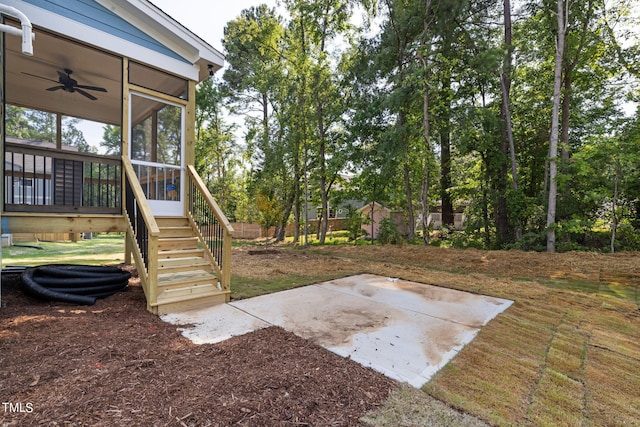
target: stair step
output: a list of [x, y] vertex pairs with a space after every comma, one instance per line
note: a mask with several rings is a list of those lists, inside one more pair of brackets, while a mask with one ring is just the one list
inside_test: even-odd
[[158, 238], [158, 244], [159, 250], [167, 250], [190, 249], [197, 249], [199, 241], [197, 237], [175, 237], [173, 238]]
[[211, 271], [203, 270], [193, 270], [186, 272], [180, 272], [162, 273], [158, 275], [158, 290], [185, 288], [183, 287], [195, 286], [205, 284], [214, 284], [217, 288], [218, 281], [217, 277]]
[[164, 301], [170, 299], [187, 296], [196, 296], [213, 292], [217, 292], [222, 291], [217, 286], [210, 283], [206, 284], [203, 284], [177, 288], [166, 289], [158, 294], [158, 301]]
[[183, 258], [178, 258], [158, 259], [158, 273], [163, 274], [173, 272], [191, 272], [195, 269], [211, 270], [209, 261], [201, 257], [185, 257]]
[[161, 228], [164, 227], [189, 227], [190, 225], [189, 220], [184, 217], [155, 217], [157, 225]]
[[199, 287], [194, 287], [163, 291], [158, 296], [157, 302], [151, 305], [157, 312], [157, 314], [165, 314], [174, 312], [206, 307], [224, 303], [228, 301], [229, 297], [229, 291], [222, 291], [211, 285], [208, 286], [204, 285]]
[[192, 228], [187, 226], [178, 226], [174, 227], [160, 227], [160, 233], [159, 238], [164, 238], [185, 237], [194, 237], [194, 234]]
[[202, 258], [204, 255], [204, 249], [182, 249], [180, 250], [162, 250], [158, 252], [158, 258], [161, 259], [179, 258], [188, 257], [198, 257]]
[[208, 265], [208, 261], [202, 257], [192, 256], [183, 256], [185, 257], [162, 258], [158, 258], [158, 268], [165, 268], [183, 266], [192, 267], [202, 265]]

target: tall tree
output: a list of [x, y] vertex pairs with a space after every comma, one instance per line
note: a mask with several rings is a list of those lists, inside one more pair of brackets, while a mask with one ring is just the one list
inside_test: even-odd
[[209, 189], [216, 197], [220, 206], [229, 219], [235, 220], [236, 216], [235, 210], [240, 196], [240, 192], [246, 190], [238, 185], [238, 179], [240, 163], [239, 153], [235, 149], [234, 125], [225, 123], [221, 93], [213, 78], [209, 78], [199, 84], [196, 90], [196, 152], [195, 167]]
[[229, 65], [224, 74], [225, 86], [223, 92], [229, 97], [232, 114], [244, 114], [246, 124], [249, 130], [246, 135], [248, 152], [254, 168], [254, 181], [258, 184], [252, 187], [256, 193], [279, 199], [277, 206], [282, 206], [280, 236], [284, 236], [284, 230], [296, 192], [299, 166], [296, 160], [298, 153], [293, 147], [293, 142], [284, 122], [288, 117], [289, 97], [291, 86], [290, 78], [285, 67], [290, 60], [286, 51], [286, 35], [282, 19], [272, 10], [265, 5], [243, 10], [240, 17], [228, 23], [225, 32], [224, 45], [227, 51], [227, 61]]
[[395, 141], [397, 154], [404, 186], [407, 229], [407, 237], [412, 240], [415, 233], [415, 217], [413, 203], [413, 194], [410, 159], [411, 147], [411, 138], [409, 124], [410, 105], [412, 101], [411, 92], [414, 86], [410, 81], [412, 63], [415, 57], [411, 46], [420, 33], [422, 21], [414, 18], [421, 15], [418, 11], [419, 3], [412, 3], [408, 5], [402, 1], [392, 0], [385, 0], [388, 16], [388, 22], [385, 28], [386, 36], [383, 40], [393, 49], [393, 68], [390, 80], [394, 86], [390, 99], [390, 107], [396, 116], [392, 136]]
[[[502, 71], [500, 75], [501, 99], [502, 100], [501, 109], [502, 118], [504, 122], [502, 128], [501, 137], [501, 152], [506, 156], [508, 150], [511, 166], [511, 179], [514, 192], [518, 193], [519, 189], [517, 165], [511, 118], [510, 100], [512, 64], [513, 60], [512, 28], [511, 11], [511, 4], [510, 0], [503, 0], [504, 34], [504, 44], [505, 54]], [[508, 222], [508, 213], [506, 207], [506, 196], [504, 193], [499, 195], [500, 199], [499, 205], [502, 205], [501, 214], [507, 218], [500, 218], [497, 222], [502, 241], [507, 241]], [[515, 233], [515, 240], [518, 241], [523, 237], [520, 223], [514, 225]], [[504, 175], [504, 166], [500, 171]], [[515, 219], [519, 222], [520, 218]]]
[[423, 28], [422, 35], [420, 39], [420, 46], [417, 50], [417, 55], [423, 70], [422, 134], [424, 156], [420, 198], [421, 204], [421, 217], [422, 235], [424, 244], [428, 244], [430, 236], [429, 225], [430, 210], [429, 201], [432, 170], [432, 152], [430, 126], [430, 75], [431, 73], [429, 60], [431, 47], [430, 43], [432, 14], [431, 16], [431, 0], [425, 1], [425, 10], [423, 16]]
[[343, 113], [342, 91], [338, 81], [339, 70], [329, 56], [329, 44], [341, 37], [348, 37], [351, 6], [349, 1], [341, 0], [327, 0], [312, 2], [290, 0], [284, 2], [287, 6], [292, 18], [291, 24], [297, 29], [294, 33], [299, 36], [295, 38], [300, 44], [298, 53], [305, 57], [295, 60], [298, 72], [307, 72], [305, 83], [308, 84], [309, 95], [305, 100], [313, 105], [314, 117], [310, 119], [308, 137], [306, 141], [310, 150], [309, 165], [314, 165], [313, 174], [316, 179], [321, 203], [319, 231], [319, 240], [322, 245], [325, 241], [328, 226], [329, 200], [332, 186], [343, 165], [340, 161], [341, 141], [337, 134], [338, 121]]
[[556, 47], [554, 82], [554, 88], [552, 101], [553, 103], [551, 121], [551, 129], [549, 139], [549, 191], [546, 226], [547, 232], [547, 252], [555, 252], [556, 248], [556, 232], [555, 228], [556, 224], [557, 180], [557, 174], [558, 134], [558, 128], [560, 101], [560, 96], [562, 81], [562, 70], [564, 54], [564, 49], [566, 29], [566, 19], [565, 2], [562, 0], [557, 0], [557, 24]]

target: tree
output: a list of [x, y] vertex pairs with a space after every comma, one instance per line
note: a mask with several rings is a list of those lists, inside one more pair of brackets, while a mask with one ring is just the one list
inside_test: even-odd
[[[373, 200], [404, 210], [411, 238], [417, 210], [421, 211], [424, 239], [428, 238], [427, 220], [431, 207], [441, 199], [445, 223], [453, 223], [453, 207], [467, 206], [469, 239], [481, 236], [484, 247], [539, 247], [557, 229], [564, 249], [570, 246], [568, 230], [586, 229], [616, 200], [616, 223], [628, 227], [631, 185], [626, 182], [628, 158], [622, 155], [623, 145], [603, 142], [619, 133], [619, 100], [637, 88], [637, 79], [621, 80], [634, 74], [637, 51], [620, 45], [611, 8], [596, 0], [579, 0], [561, 5], [564, 27], [559, 29], [557, 12], [550, 17], [550, 0], [520, 2], [517, 17], [511, 25], [511, 1], [385, 0], [379, 3], [380, 31], [370, 37], [352, 32], [346, 20], [355, 2], [285, 0], [288, 21], [261, 7], [247, 11], [227, 27], [229, 69], [222, 92], [235, 113], [244, 113], [247, 125], [245, 162], [250, 166], [246, 181], [254, 195], [268, 193], [280, 210], [276, 237], [282, 238], [286, 224], [294, 219], [297, 240], [306, 229], [308, 204], [313, 202], [321, 214], [320, 241], [338, 175], [349, 172], [354, 195], [366, 202]], [[601, 188], [603, 194], [614, 191], [598, 181], [616, 183], [616, 174], [602, 171], [590, 180], [578, 170], [586, 144], [610, 144], [611, 158], [619, 161], [616, 197], [594, 197], [589, 188]], [[223, 142], [211, 139], [212, 147]], [[559, 75], [560, 87], [553, 88]], [[549, 102], [552, 92], [557, 102]]]
[[432, 169], [431, 165], [433, 152], [432, 154], [430, 127], [430, 116], [429, 112], [430, 106], [430, 65], [428, 59], [431, 47], [429, 41], [431, 31], [430, 28], [432, 18], [430, 13], [431, 11], [431, 0], [427, 0], [423, 20], [423, 30], [420, 42], [421, 44], [417, 51], [417, 55], [423, 69], [423, 87], [422, 138], [423, 140], [424, 160], [422, 181], [420, 197], [421, 205], [421, 220], [423, 240], [424, 244], [429, 244], [429, 217], [430, 213], [429, 202], [429, 192], [431, 180]]
[[223, 106], [221, 93], [213, 78], [205, 80], [198, 85], [196, 92], [196, 154], [195, 167], [210, 191], [215, 194], [219, 204], [226, 216], [232, 220], [236, 220], [236, 208], [239, 198], [245, 197], [239, 194], [247, 190], [238, 185], [239, 168], [241, 163], [235, 147], [234, 125], [225, 123], [223, 112]]
[[563, 0], [557, 0], [557, 26], [554, 88], [552, 101], [553, 103], [551, 121], [551, 128], [549, 140], [549, 192], [546, 227], [547, 231], [547, 252], [555, 252], [556, 248], [556, 236], [555, 232], [557, 189], [557, 164], [558, 142], [558, 126], [560, 102], [560, 95], [562, 80], [562, 66], [564, 55], [564, 49], [566, 26], [565, 4]]
[[290, 131], [286, 129], [286, 120], [292, 118], [287, 110], [291, 88], [289, 84], [292, 76], [287, 74], [285, 68], [287, 61], [285, 50], [285, 30], [280, 17], [265, 5], [243, 10], [239, 18], [228, 23], [225, 32], [224, 45], [227, 51], [227, 61], [229, 65], [223, 76], [224, 80], [223, 95], [229, 98], [232, 113], [244, 115], [248, 131], [246, 136], [248, 157], [252, 161], [254, 180], [261, 181], [275, 192], [272, 196], [280, 199], [282, 236], [296, 194], [300, 175], [297, 149], [292, 149], [295, 145]]
[[[43, 141], [50, 142], [55, 144], [59, 142], [65, 146], [77, 147], [79, 152], [95, 152], [96, 150], [88, 144], [82, 132], [77, 126], [81, 119], [48, 112], [10, 105], [6, 105], [6, 109], [5, 118], [6, 134], [12, 137], [29, 141]], [[58, 135], [58, 129], [60, 129], [60, 135]]]
[[[504, 32], [504, 40], [505, 54], [503, 62], [503, 67], [500, 77], [501, 98], [502, 102], [501, 107], [501, 113], [503, 121], [501, 136], [501, 152], [506, 156], [508, 150], [511, 166], [511, 178], [514, 192], [518, 193], [519, 189], [517, 165], [511, 118], [510, 100], [511, 80], [513, 50], [512, 37], [511, 4], [510, 0], [503, 0]], [[505, 219], [508, 225], [508, 214], [506, 207], [506, 201], [501, 199], [506, 198], [503, 192], [499, 204], [503, 206], [505, 218], [498, 219], [498, 223], [505, 229], [498, 233], [502, 236], [501, 240], [506, 242], [507, 236], [508, 226], [504, 227]], [[518, 241], [522, 238], [522, 232], [520, 224], [515, 224], [515, 240]], [[505, 175], [503, 166], [501, 169], [501, 174]], [[520, 222], [520, 217], [515, 220]]]
[[119, 126], [109, 125], [105, 125], [103, 128], [103, 133], [102, 140], [100, 144], [105, 150], [107, 155], [115, 156], [120, 155], [122, 150], [121, 132]]

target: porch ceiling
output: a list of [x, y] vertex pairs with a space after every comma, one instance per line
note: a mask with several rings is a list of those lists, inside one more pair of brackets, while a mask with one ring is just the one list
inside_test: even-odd
[[[35, 29], [34, 54], [31, 58], [21, 54], [20, 37], [6, 36], [6, 99], [8, 103], [51, 112], [59, 112], [66, 115], [106, 123], [119, 125], [121, 118], [122, 80], [122, 63], [120, 58], [69, 40]], [[62, 71], [66, 68], [73, 71], [71, 77], [81, 85], [95, 86], [105, 88], [107, 92], [86, 90], [99, 99], [91, 100], [77, 92], [71, 93], [63, 90], [47, 91], [49, 87], [58, 86], [58, 71]]]

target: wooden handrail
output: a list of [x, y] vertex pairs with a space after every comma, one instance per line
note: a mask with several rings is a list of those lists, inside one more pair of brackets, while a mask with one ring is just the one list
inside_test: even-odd
[[54, 148], [43, 147], [35, 145], [25, 144], [20, 143], [6, 142], [5, 147], [11, 152], [21, 154], [33, 154], [45, 157], [83, 161], [92, 160], [100, 163], [117, 165], [119, 164], [119, 160], [117, 156], [111, 156], [79, 151], [65, 150], [58, 150]]
[[194, 165], [188, 165], [187, 169], [191, 178], [196, 186], [199, 192], [204, 196], [207, 203], [214, 213], [217, 218], [224, 226], [226, 234], [232, 235], [234, 231], [233, 228], [213, 197], [195, 169]]
[[122, 160], [123, 168], [126, 176], [130, 183], [136, 199], [141, 208], [141, 212], [148, 230], [150, 236], [159, 236], [160, 230], [149, 206], [148, 202], [136, 175], [131, 162], [127, 157], [123, 155]]
[[[194, 212], [190, 212], [190, 220], [198, 231], [198, 237], [207, 250], [206, 252], [208, 256], [213, 262], [216, 269], [220, 277], [220, 284], [224, 290], [229, 291], [231, 278], [231, 248], [233, 228], [193, 166], [189, 165], [187, 168], [189, 181], [192, 183], [189, 187], [191, 192], [197, 191], [208, 207], [222, 233], [222, 241], [215, 239], [216, 243], [213, 248], [210, 247], [211, 241], [203, 235], [203, 233], [210, 236], [212, 224], [199, 224], [200, 221], [194, 217]], [[193, 207], [196, 194], [190, 194], [190, 209]], [[209, 228], [208, 232], [204, 231]]]
[[[160, 232], [159, 228], [150, 208], [147, 200], [130, 161], [124, 154], [122, 158], [123, 169], [125, 173], [125, 181], [131, 192], [137, 207], [137, 213], [142, 219], [146, 236], [135, 236], [137, 227], [132, 222], [131, 213], [127, 212], [128, 219], [127, 224], [127, 230], [128, 246], [131, 250], [134, 256], [140, 279], [146, 296], [148, 309], [154, 305], [157, 301], [158, 289], [158, 240]], [[138, 243], [140, 237], [146, 238], [145, 258]], [[129, 203], [125, 202], [125, 206], [129, 206]]]

